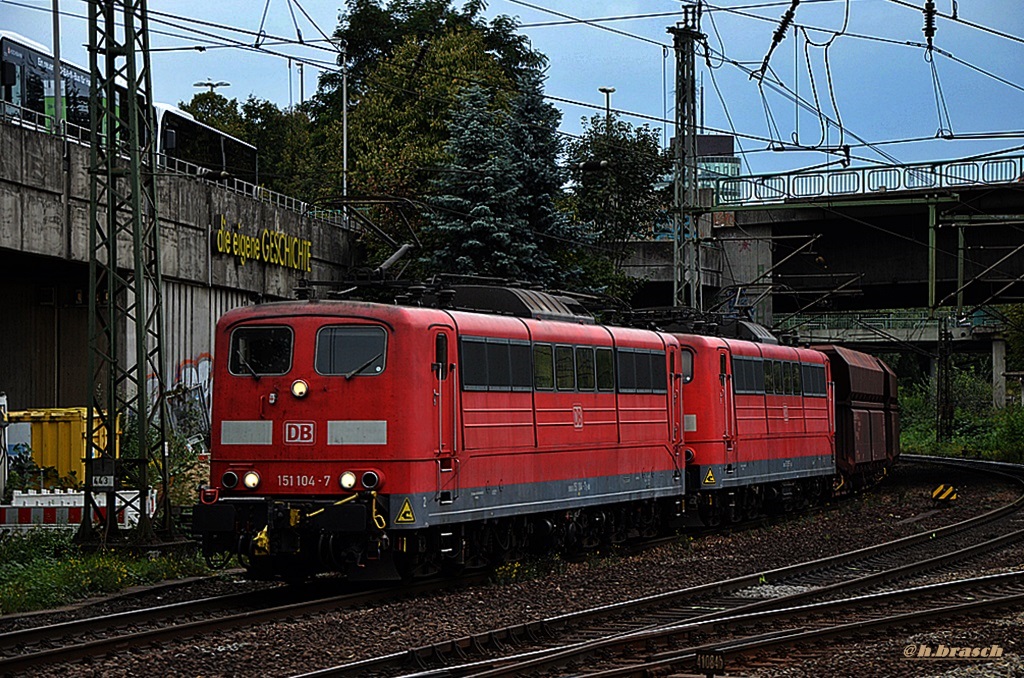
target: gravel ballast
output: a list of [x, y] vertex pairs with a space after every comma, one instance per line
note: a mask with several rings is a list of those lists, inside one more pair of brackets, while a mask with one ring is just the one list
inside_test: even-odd
[[[629, 556], [596, 557], [583, 562], [523, 566], [537, 573], [535, 577], [516, 576], [513, 581], [424, 596], [364, 609], [347, 609], [202, 637], [184, 638], [174, 644], [131, 650], [71, 666], [40, 667], [33, 676], [140, 676], [155, 673], [177, 676], [291, 675], [510, 625], [699, 584], [759, 572], [848, 551], [947, 525], [1004, 505], [1018, 496], [1015, 487], [978, 476], [913, 464], [902, 464], [875, 490], [822, 513], [799, 517], [761, 529], [688, 538]], [[970, 630], [954, 628], [933, 634], [894, 634], [892, 642], [865, 646], [836, 644], [834, 653], [817, 659], [772, 660], [770, 668], [754, 669], [752, 675], [832, 676], [861, 675], [934, 675], [947, 671], [973, 670], [963, 661], [949, 665], [902, 660], [904, 647], [911, 643], [1003, 644], [1004, 658], [990, 663], [994, 672], [1019, 661], [1013, 638], [1019, 635], [1021, 615], [1009, 614]], [[974, 574], [1023, 566], [1020, 549], [1012, 553], [964, 564]], [[929, 496], [933, 487], [955, 480], [961, 499], [938, 511]], [[240, 584], [218, 581], [201, 584], [202, 595], [211, 595], [217, 586], [237, 591]], [[956, 673], [951, 675], [1013, 675]]]

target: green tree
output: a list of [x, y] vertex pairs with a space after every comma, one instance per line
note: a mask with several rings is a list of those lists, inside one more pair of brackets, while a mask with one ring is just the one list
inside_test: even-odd
[[311, 125], [307, 114], [299, 110], [282, 110], [273, 103], [250, 96], [241, 108], [242, 120], [242, 138], [257, 147], [260, 180], [262, 185], [284, 194], [306, 199], [311, 195], [316, 179], [315, 167], [310, 159]]
[[620, 295], [629, 294], [631, 285], [620, 270], [631, 250], [628, 242], [651, 236], [657, 227], [666, 220], [670, 199], [669, 191], [657, 189], [671, 169], [671, 162], [660, 147], [657, 132], [646, 125], [636, 127], [614, 116], [597, 115], [584, 121], [583, 135], [568, 142], [566, 151], [571, 182], [562, 206], [591, 237], [595, 248], [588, 252], [579, 252], [579, 264], [585, 269], [584, 278], [594, 290]]
[[523, 153], [517, 153], [514, 143], [516, 126], [508, 113], [494, 106], [495, 95], [475, 86], [469, 88], [461, 95], [448, 124], [451, 136], [444, 149], [449, 163], [430, 183], [434, 194], [426, 201], [433, 209], [428, 212], [423, 241], [426, 249], [423, 259], [428, 272], [488, 276], [534, 282], [548, 282], [552, 269], [551, 262], [538, 243], [528, 217], [531, 201], [520, 178], [525, 177]]
[[583, 269], [578, 262], [578, 251], [586, 246], [588, 238], [580, 224], [569, 219], [567, 213], [559, 208], [567, 173], [559, 163], [564, 147], [563, 138], [558, 129], [561, 118], [560, 111], [543, 98], [543, 77], [539, 71], [529, 71], [518, 78], [519, 94], [510, 102], [509, 117], [509, 133], [518, 179], [525, 197], [524, 216], [538, 244], [553, 262], [545, 279], [546, 283], [558, 287], [590, 291], [591, 286], [582, 279]]
[[196, 93], [189, 103], [179, 102], [179, 108], [191, 114], [197, 120], [226, 133], [245, 140], [245, 134], [243, 117], [240, 111], [237, 99], [229, 99], [213, 91]]
[[[459, 30], [475, 33], [480, 36], [486, 51], [494, 56], [507, 75], [513, 78], [527, 71], [542, 68], [547, 60], [531, 48], [527, 36], [517, 33], [518, 23], [508, 16], [498, 16], [489, 22], [482, 16], [486, 3], [482, 0], [474, 0], [464, 3], [461, 10], [455, 9], [451, 0], [393, 0], [385, 4], [382, 0], [349, 0], [332, 39], [347, 49], [349, 104], [356, 107], [369, 87], [369, 76], [381, 63], [391, 58], [400, 47], [409, 41], [424, 45], [444, 33]], [[317, 95], [312, 99], [310, 109], [314, 118], [323, 123], [340, 119], [342, 108], [342, 58], [339, 54], [337, 71], [325, 73], [319, 80]]]
[[[446, 33], [422, 45], [410, 39], [370, 75], [367, 93], [349, 118], [350, 160], [349, 184], [353, 193], [368, 195], [384, 195], [419, 200], [428, 192], [430, 180], [446, 162], [444, 148], [449, 138], [448, 120], [461, 92], [472, 82], [484, 83], [495, 92], [494, 107], [505, 108], [512, 95], [512, 86], [492, 56], [486, 54], [481, 35], [459, 29]], [[327, 175], [340, 179], [341, 155], [341, 125], [333, 122], [329, 130], [325, 168]], [[396, 214], [383, 209], [373, 217], [378, 224], [400, 241], [408, 240], [406, 221]], [[378, 249], [381, 242], [367, 241], [370, 251]], [[391, 253], [388, 249], [374, 253], [383, 257]]]

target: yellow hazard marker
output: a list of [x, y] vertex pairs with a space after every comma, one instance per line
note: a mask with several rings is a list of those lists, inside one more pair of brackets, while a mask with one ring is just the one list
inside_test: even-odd
[[713, 469], [709, 468], [703, 480], [702, 484], [711, 485], [716, 484], [716, 480], [712, 470]]
[[409, 498], [406, 497], [401, 507], [395, 520], [395, 524], [406, 524], [415, 523], [416, 521], [412, 507]]
[[949, 502], [957, 499], [957, 491], [954, 486], [942, 484], [937, 487], [932, 493], [932, 499], [937, 502]]

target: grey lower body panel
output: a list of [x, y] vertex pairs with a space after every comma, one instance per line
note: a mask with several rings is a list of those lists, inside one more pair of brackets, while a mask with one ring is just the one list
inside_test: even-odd
[[[676, 497], [682, 498], [684, 494], [683, 476], [672, 471], [655, 472], [511, 485], [463, 488], [445, 495], [438, 493], [426, 493], [391, 496], [389, 527], [393, 529], [418, 529], [434, 525], [442, 525], [544, 512], [575, 509], [645, 500]], [[412, 516], [406, 510], [406, 500]]]
[[760, 485], [808, 478], [834, 475], [836, 471], [834, 456], [830, 454], [788, 458], [745, 461], [729, 464], [718, 464], [695, 466], [687, 466], [696, 470], [697, 486], [691, 490], [713, 490], [752, 485], [756, 484]]

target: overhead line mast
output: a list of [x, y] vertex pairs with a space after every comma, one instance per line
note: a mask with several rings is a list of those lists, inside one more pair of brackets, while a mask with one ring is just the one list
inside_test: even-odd
[[[94, 0], [89, 3], [90, 98], [89, 365], [89, 400], [85, 490], [85, 506], [78, 541], [107, 543], [118, 539], [118, 516], [130, 504], [137, 504], [139, 519], [136, 541], [148, 541], [156, 536], [147, 509], [151, 469], [156, 469], [164, 489], [155, 527], [167, 536], [171, 531], [166, 443], [162, 340], [163, 322], [159, 238], [155, 184], [157, 132], [153, 107], [146, 0]], [[118, 434], [124, 428], [132, 435], [138, 447], [118, 459]], [[118, 491], [125, 485], [139, 492], [135, 498]], [[93, 525], [94, 515], [104, 516], [98, 534]], [[100, 494], [107, 496], [104, 510], [95, 499]]]
[[703, 304], [700, 234], [698, 220], [699, 212], [697, 182], [697, 120], [695, 58], [696, 45], [705, 37], [700, 31], [701, 4], [684, 5], [682, 21], [666, 30], [673, 35], [676, 58], [676, 87], [674, 159], [676, 221], [674, 243], [673, 305], [691, 307], [701, 311]]

